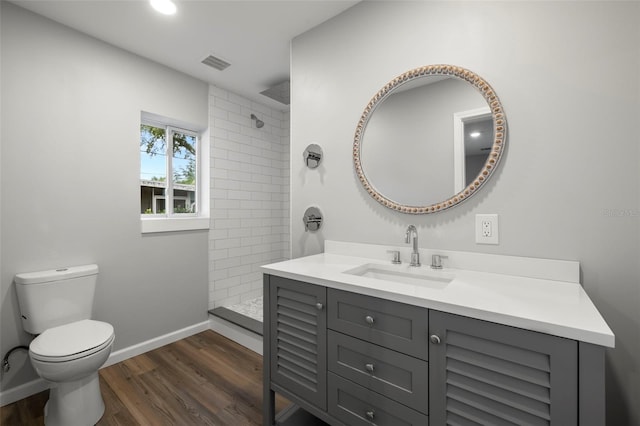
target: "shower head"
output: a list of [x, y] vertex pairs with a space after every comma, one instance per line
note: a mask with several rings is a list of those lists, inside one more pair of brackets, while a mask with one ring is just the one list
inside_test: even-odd
[[255, 114], [251, 114], [251, 119], [256, 121], [256, 126], [257, 128], [261, 128], [264, 126], [264, 122], [262, 120], [258, 119], [256, 115]]

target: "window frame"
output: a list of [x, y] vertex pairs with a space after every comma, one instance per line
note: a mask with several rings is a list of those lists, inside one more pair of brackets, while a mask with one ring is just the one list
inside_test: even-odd
[[[141, 227], [141, 233], [147, 233], [181, 231], [204, 229], [209, 229], [208, 199], [204, 196], [208, 193], [208, 173], [204, 172], [209, 163], [205, 159], [208, 151], [207, 136], [208, 132], [195, 130], [195, 126], [188, 126], [173, 120], [161, 118], [155, 115], [142, 112], [140, 126], [145, 125], [165, 129], [165, 151], [166, 185], [164, 189], [165, 206], [172, 206], [171, 212], [159, 213], [140, 213]], [[173, 213], [174, 194], [173, 169], [173, 133], [182, 133], [196, 138], [196, 146], [195, 164], [196, 172], [195, 197], [196, 213]], [[138, 188], [140, 188], [140, 173], [138, 173]], [[138, 134], [138, 145], [140, 145], [140, 128]], [[141, 156], [137, 164], [141, 167]], [[140, 195], [137, 202], [141, 202]], [[155, 195], [153, 200], [155, 204]]]

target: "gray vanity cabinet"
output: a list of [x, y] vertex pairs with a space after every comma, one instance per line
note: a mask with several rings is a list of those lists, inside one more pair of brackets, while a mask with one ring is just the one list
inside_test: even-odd
[[430, 315], [430, 418], [433, 425], [455, 424], [460, 425], [482, 424], [491, 425], [550, 425], [569, 426], [578, 424], [578, 380], [577, 359], [578, 343], [572, 340], [431, 310]]
[[[264, 425], [402, 426], [491, 425], [604, 426], [604, 348], [591, 344], [368, 296], [265, 274], [264, 393]], [[303, 409], [275, 419], [274, 392], [280, 393]], [[315, 417], [301, 419], [299, 412]]]

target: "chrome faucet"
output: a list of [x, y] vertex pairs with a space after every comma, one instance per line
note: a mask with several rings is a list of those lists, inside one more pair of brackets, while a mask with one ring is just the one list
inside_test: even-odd
[[409, 225], [406, 231], [405, 238], [405, 243], [410, 244], [413, 236], [413, 243], [410, 264], [410, 266], [414, 266], [419, 267], [420, 265], [420, 258], [418, 248], [418, 233], [416, 227], [413, 225]]

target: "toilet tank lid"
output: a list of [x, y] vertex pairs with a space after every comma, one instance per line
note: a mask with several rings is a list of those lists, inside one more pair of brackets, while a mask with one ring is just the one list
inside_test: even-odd
[[94, 264], [86, 265], [70, 267], [66, 267], [55, 269], [35, 272], [21, 273], [15, 275], [15, 283], [24, 285], [65, 280], [85, 276], [94, 275], [98, 273], [98, 265]]

